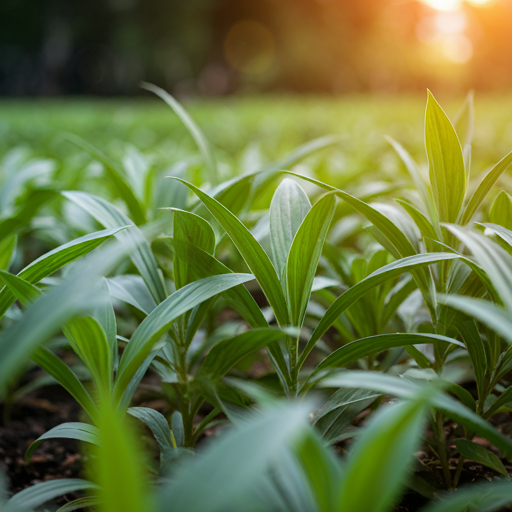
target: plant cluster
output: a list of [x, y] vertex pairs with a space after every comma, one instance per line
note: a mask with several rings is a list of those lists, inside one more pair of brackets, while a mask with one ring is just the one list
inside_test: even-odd
[[[474, 105], [470, 94], [453, 124], [429, 92], [424, 123], [428, 176], [399, 142], [388, 139], [409, 173], [409, 180], [377, 183], [352, 175], [351, 193], [295, 170], [294, 163], [338, 141], [330, 136], [302, 145], [285, 158], [238, 175], [227, 176], [202, 132], [179, 103], [159, 88], [146, 85], [173, 108], [197, 144], [201, 161], [194, 154], [161, 171], [147, 156], [130, 146], [120, 162], [75, 136], [66, 136], [102, 167], [96, 190], [72, 173], [43, 161], [26, 162], [16, 152], [4, 159], [0, 188], [0, 313], [3, 317], [0, 341], [0, 387], [5, 421], [13, 404], [28, 391], [51, 380], [64, 388], [83, 408], [83, 421], [62, 424], [40, 436], [27, 450], [26, 461], [46, 439], [72, 438], [81, 441], [89, 456], [83, 479], [59, 479], [40, 483], [8, 498], [4, 481], [0, 508], [6, 512], [38, 510], [57, 496], [80, 491], [83, 495], [58, 510], [97, 510], [106, 512], [211, 511], [383, 512], [393, 510], [407, 492], [422, 496], [425, 512], [495, 510], [512, 505], [512, 488], [506, 462], [512, 460], [509, 414], [512, 409], [512, 201], [505, 190], [490, 204], [486, 197], [512, 162], [512, 152], [481, 176], [470, 174]], [[459, 486], [467, 460], [488, 468], [492, 481]], [[22, 267], [30, 253], [29, 232], [57, 247]], [[163, 410], [134, 405], [141, 390], [167, 404]], [[146, 452], [137, 433], [146, 438], [150, 432], [159, 451], [158, 465]], [[38, 381], [22, 385], [24, 375], [34, 364], [47, 372]]]

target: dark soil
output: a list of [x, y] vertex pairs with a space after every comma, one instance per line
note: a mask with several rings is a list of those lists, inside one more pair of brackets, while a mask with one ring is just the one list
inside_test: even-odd
[[[33, 454], [30, 464], [26, 464], [24, 458], [26, 450], [34, 440], [44, 433], [61, 423], [79, 421], [81, 408], [71, 396], [57, 384], [38, 389], [27, 395], [12, 407], [7, 425], [0, 425], [0, 466], [7, 475], [10, 482], [10, 490], [13, 494], [37, 483], [58, 478], [80, 478], [82, 469], [82, 456], [79, 451], [78, 443], [74, 440], [60, 439], [45, 440]], [[57, 500], [58, 505], [63, 505], [72, 499], [79, 497], [70, 495]]]

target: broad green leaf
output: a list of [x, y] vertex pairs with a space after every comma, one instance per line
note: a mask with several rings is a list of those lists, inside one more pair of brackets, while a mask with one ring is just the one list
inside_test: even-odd
[[284, 326], [289, 324], [287, 306], [277, 273], [265, 251], [241, 221], [220, 203], [193, 185], [182, 180], [179, 180], [196, 194], [226, 231], [260, 285], [272, 308], [280, 325]]
[[73, 397], [94, 420], [97, 416], [97, 408], [91, 397], [83, 385], [73, 372], [62, 360], [49, 350], [43, 347], [38, 347], [32, 355], [32, 360], [58, 381], [60, 385], [70, 393]]
[[[215, 233], [209, 223], [196, 214], [176, 209], [170, 209], [173, 213], [173, 239], [189, 243], [210, 254], [213, 254], [215, 247]], [[174, 258], [174, 280], [177, 290], [194, 280], [190, 266], [189, 261], [181, 258]]]
[[304, 403], [281, 403], [265, 409], [262, 414], [258, 412], [245, 415], [244, 420], [212, 444], [198, 456], [184, 463], [169, 484], [162, 489], [159, 501], [163, 511], [170, 502], [175, 510], [191, 512], [216, 512], [232, 508], [240, 499], [248, 500], [254, 490], [254, 486], [266, 473], [271, 463], [279, 458], [300, 435], [306, 427], [311, 405]]
[[391, 263], [379, 269], [352, 287], [336, 299], [334, 303], [330, 306], [316, 327], [300, 357], [299, 364], [302, 365], [308, 355], [322, 335], [327, 331], [345, 310], [366, 293], [373, 288], [389, 279], [396, 277], [415, 268], [435, 263], [439, 261], [456, 259], [460, 256], [449, 253], [433, 253], [431, 254], [421, 254], [401, 259]]
[[[36, 284], [42, 279], [52, 274], [64, 266], [80, 258], [99, 246], [109, 238], [125, 228], [116, 227], [116, 228], [99, 231], [73, 240], [43, 255], [24, 268], [17, 276], [32, 284]], [[15, 299], [9, 289], [5, 288], [0, 293], [0, 317], [12, 305]]]
[[177, 100], [161, 88], [149, 83], [143, 82], [140, 86], [157, 95], [170, 106], [185, 126], [196, 143], [199, 149], [210, 174], [210, 179], [213, 185], [216, 185], [218, 181], [217, 168], [213, 153], [209, 144], [206, 138], [196, 123], [188, 113]]
[[115, 395], [119, 401], [130, 381], [144, 361], [149, 355], [156, 343], [169, 328], [176, 319], [202, 302], [235, 286], [254, 279], [251, 274], [226, 274], [206, 278], [189, 284], [174, 293], [161, 303], [146, 317], [133, 334], [130, 341], [121, 358], [117, 375], [115, 387]]
[[173, 448], [172, 438], [173, 438], [169, 424], [164, 416], [159, 412], [153, 409], [145, 407], [131, 407], [126, 411], [131, 415], [137, 418], [149, 427], [153, 434], [162, 451], [166, 448]]
[[441, 496], [439, 501], [434, 502], [421, 509], [421, 512], [466, 512], [469, 510], [472, 512], [496, 512], [512, 505], [512, 484], [509, 479], [498, 479], [491, 482], [477, 483], [467, 485], [456, 491], [447, 493]]
[[202, 363], [197, 373], [198, 377], [205, 375], [215, 379], [221, 378], [234, 366], [241, 360], [248, 355], [267, 346], [269, 344], [280, 339], [284, 336], [283, 332], [279, 330], [270, 328], [259, 328], [250, 330], [236, 336], [223, 340], [215, 345], [210, 351]]
[[406, 483], [408, 473], [414, 461], [414, 453], [419, 447], [426, 417], [426, 404], [424, 400], [416, 399], [411, 402], [384, 407], [375, 414], [370, 424], [357, 439], [349, 454], [341, 482], [341, 487], [337, 510], [356, 512], [383, 512], [390, 509], [399, 496]]
[[[356, 371], [341, 371], [334, 376], [331, 376], [317, 384], [322, 387], [340, 387], [356, 389], [365, 389], [377, 391], [405, 399], [413, 399], [424, 390], [424, 385], [402, 378], [376, 372]], [[429, 399], [430, 404], [448, 417], [464, 426], [470, 431], [488, 440], [503, 452], [508, 458], [512, 458], [512, 441], [479, 416], [456, 400], [439, 391]]]
[[73, 439], [93, 444], [99, 444], [98, 430], [95, 426], [79, 422], [70, 422], [61, 424], [53, 428], [42, 435], [30, 445], [25, 454], [25, 460], [28, 465], [30, 463], [31, 455], [45, 439]]
[[461, 146], [454, 128], [446, 114], [429, 91], [425, 119], [425, 143], [429, 165], [429, 175], [433, 193], [439, 213], [440, 222], [455, 222], [463, 205], [467, 182]]
[[510, 230], [512, 229], [512, 199], [508, 193], [504, 191], [501, 191], [493, 203], [490, 212], [490, 219], [492, 223], [500, 225]]
[[82, 479], [56, 479], [49, 481], [38, 483], [19, 492], [9, 499], [5, 505], [6, 512], [10, 510], [16, 511], [27, 510], [37, 507], [51, 500], [69, 493], [85, 490], [96, 490], [97, 486], [93, 483]]
[[[116, 238], [124, 244], [136, 247], [131, 254], [131, 259], [145, 281], [154, 298], [157, 303], [165, 299], [166, 295], [156, 261], [148, 242], [138, 227], [132, 226], [129, 230], [123, 231], [116, 234]], [[66, 191], [61, 193], [87, 212], [106, 228], [111, 228], [121, 225], [133, 225], [133, 222], [114, 206], [101, 198], [84, 192]]]
[[295, 236], [302, 222], [311, 208], [310, 202], [307, 196], [301, 187], [294, 181], [286, 177], [281, 183], [275, 192], [271, 203], [269, 212], [270, 216], [270, 238], [274, 265], [279, 277], [283, 276], [283, 271]]
[[380, 352], [391, 348], [411, 345], [442, 342], [464, 347], [464, 344], [452, 338], [435, 334], [401, 333], [394, 333], [392, 334], [382, 334], [356, 340], [346, 344], [333, 352], [318, 365], [315, 371], [336, 367], [342, 367], [356, 361], [361, 358], [371, 354]]
[[312, 288], [313, 282], [322, 250], [336, 206], [336, 197], [332, 194], [327, 194], [314, 205], [304, 219], [297, 232], [291, 246], [285, 268], [286, 278], [286, 294], [288, 301], [291, 323], [297, 327], [301, 327], [303, 323]]
[[64, 326], [63, 331], [67, 338], [72, 348], [88, 368], [99, 391], [105, 393], [109, 393], [111, 388], [113, 371], [113, 353], [102, 326], [93, 317], [78, 316], [70, 321]]
[[511, 152], [501, 160], [489, 171], [476, 190], [470, 200], [465, 209], [461, 224], [466, 225], [472, 218], [492, 187], [501, 175], [512, 163], [512, 152]]
[[67, 133], [63, 136], [88, 153], [92, 157], [102, 163], [106, 172], [107, 177], [116, 189], [120, 197], [125, 203], [136, 225], [142, 225], [146, 223], [146, 216], [143, 207], [136, 194], [129, 185], [123, 172], [116, 162], [112, 160], [106, 155], [82, 138], [74, 134]]
[[499, 458], [499, 457], [481, 445], [465, 439], [458, 439], [455, 443], [460, 454], [467, 459], [472, 460], [490, 468], [499, 473], [507, 477], [508, 477], [508, 472]]

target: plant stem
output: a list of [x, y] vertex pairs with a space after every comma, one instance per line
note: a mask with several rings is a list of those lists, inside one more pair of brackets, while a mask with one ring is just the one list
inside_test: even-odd
[[438, 446], [438, 452], [443, 473], [444, 478], [448, 489], [451, 489], [452, 487], [451, 477], [447, 455], [445, 439], [444, 431], [443, 426], [443, 418], [441, 412], [435, 412], [435, 425], [434, 425]]
[[295, 339], [290, 339], [289, 346], [289, 353], [290, 375], [290, 381], [289, 398], [296, 398], [298, 391], [298, 375], [299, 371], [298, 364], [298, 352], [299, 338]]
[[465, 456], [460, 455], [458, 462], [457, 468], [453, 481], [453, 485], [452, 483], [453, 488], [456, 488], [459, 482], [460, 477], [463, 469], [463, 464], [465, 460]]

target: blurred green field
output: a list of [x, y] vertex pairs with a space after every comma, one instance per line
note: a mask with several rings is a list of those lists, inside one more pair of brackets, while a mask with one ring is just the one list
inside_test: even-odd
[[[423, 120], [426, 95], [392, 96], [386, 97], [358, 95], [337, 98], [315, 97], [250, 97], [185, 102], [186, 107], [218, 151], [220, 160], [238, 158], [249, 145], [258, 145], [265, 156], [272, 160], [300, 144], [314, 138], [329, 134], [341, 135], [341, 147], [349, 164], [353, 158], [366, 161], [381, 154], [386, 145], [383, 135], [388, 134], [400, 141], [415, 155], [423, 156]], [[171, 150], [178, 146], [189, 150], [194, 144], [179, 120], [166, 105], [155, 99], [102, 99], [18, 100], [0, 100], [0, 152], [4, 154], [15, 146], [28, 146], [35, 156], [60, 158], [72, 153], [76, 150], [60, 136], [65, 132], [77, 134], [101, 148], [114, 150], [121, 142], [129, 142], [142, 150], [153, 151], [157, 149]], [[495, 161], [512, 148], [512, 96], [476, 96], [476, 123], [473, 158], [485, 166]], [[450, 116], [455, 115], [464, 98], [444, 99], [442, 103]]]

